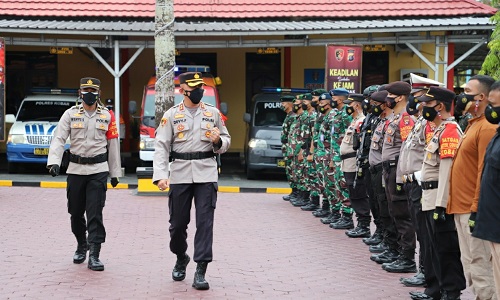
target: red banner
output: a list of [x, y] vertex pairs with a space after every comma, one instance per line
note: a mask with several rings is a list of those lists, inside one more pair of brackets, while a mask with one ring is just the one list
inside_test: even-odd
[[4, 38], [0, 38], [0, 141], [4, 141], [5, 139], [5, 83], [5, 43]]
[[329, 90], [337, 88], [345, 88], [351, 93], [360, 93], [361, 89], [362, 48], [362, 46], [348, 46], [326, 45], [326, 50], [327, 54], [326, 61], [326, 89]]

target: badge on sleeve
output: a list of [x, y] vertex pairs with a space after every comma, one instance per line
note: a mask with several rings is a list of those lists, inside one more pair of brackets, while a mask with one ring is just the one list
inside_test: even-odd
[[447, 158], [453, 158], [458, 147], [459, 141], [460, 141], [460, 137], [459, 133], [455, 124], [447, 124], [441, 136], [440, 143], [440, 159]]
[[167, 123], [167, 118], [162, 118], [160, 123], [162, 127]]

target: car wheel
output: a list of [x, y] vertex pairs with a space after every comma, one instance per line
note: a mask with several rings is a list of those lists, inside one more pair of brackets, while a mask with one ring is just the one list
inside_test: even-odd
[[256, 178], [256, 171], [254, 170], [252, 170], [247, 167], [246, 171], [247, 179], [252, 180]]
[[19, 167], [18, 165], [14, 163], [8, 162], [7, 167], [7, 169], [9, 174], [13, 174], [18, 173], [18, 167]]

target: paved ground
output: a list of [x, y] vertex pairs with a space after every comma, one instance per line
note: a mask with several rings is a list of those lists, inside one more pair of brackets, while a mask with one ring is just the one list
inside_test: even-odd
[[[196, 291], [191, 286], [195, 264], [190, 263], [186, 280], [182, 282], [173, 282], [170, 274], [176, 258], [168, 250], [168, 217], [166, 197], [134, 196], [132, 190], [109, 190], [104, 214], [108, 241], [103, 245], [101, 257], [106, 269], [103, 273], [87, 270], [86, 264], [76, 265], [71, 262], [76, 243], [70, 231], [64, 189], [24, 187], [0, 187], [0, 226], [2, 230], [0, 242], [0, 299], [265, 299], [409, 299], [407, 292], [414, 289], [402, 286], [398, 280], [401, 274], [391, 274], [384, 271], [376, 264], [370, 261], [367, 247], [359, 239], [350, 239], [341, 231], [330, 229], [309, 213], [300, 211], [281, 199], [280, 195], [242, 193], [238, 194], [220, 193], [216, 214], [214, 245], [214, 261], [208, 266], [207, 279], [212, 287], [209, 291]], [[194, 234], [194, 223], [190, 226], [188, 254], [192, 255], [192, 241]], [[472, 299], [470, 292], [465, 292], [461, 299]]]

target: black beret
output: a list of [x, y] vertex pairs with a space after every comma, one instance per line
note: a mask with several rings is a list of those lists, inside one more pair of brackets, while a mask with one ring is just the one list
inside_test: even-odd
[[387, 91], [392, 94], [399, 95], [406, 95], [410, 94], [411, 90], [411, 86], [409, 83], [402, 81], [397, 81], [389, 84], [386, 88]]
[[202, 76], [202, 74], [198, 72], [185, 72], [187, 73], [183, 73], [178, 76], [180, 84], [187, 84], [188, 86], [193, 87], [200, 85], [204, 83]]
[[96, 78], [89, 77], [85, 77], [80, 79], [80, 87], [81, 89], [86, 88], [92, 88], [98, 90], [100, 89], [100, 80]]
[[281, 102], [293, 102], [295, 99], [295, 97], [290, 95], [285, 95], [287, 96], [282, 96], [280, 99]]
[[350, 94], [347, 99], [342, 102], [345, 104], [349, 104], [354, 101], [360, 102], [361, 103], [363, 102], [365, 98], [363, 94]]
[[386, 98], [388, 94], [389, 93], [385, 90], [381, 91], [380, 91], [372, 93], [371, 97], [370, 95], [371, 100], [373, 100], [380, 103], [384, 103], [386, 102]]
[[329, 92], [324, 89], [316, 89], [314, 90], [310, 93], [314, 96], [319, 96], [324, 93], [325, 93]]
[[454, 92], [442, 87], [431, 86], [425, 95], [418, 97], [418, 101], [421, 102], [428, 102], [434, 100], [451, 103], [454, 101], [455, 97], [456, 96]]

